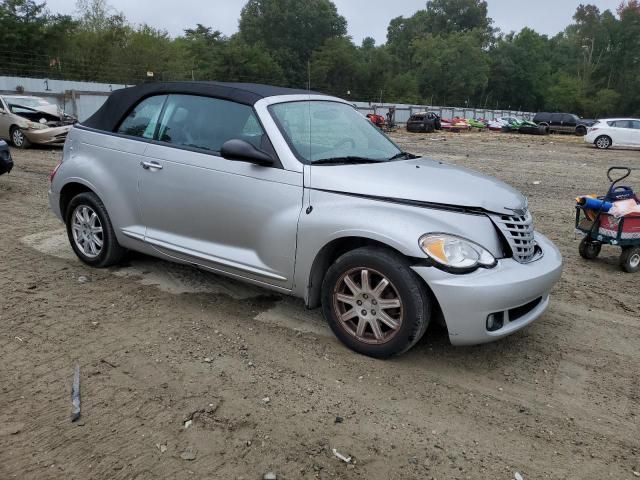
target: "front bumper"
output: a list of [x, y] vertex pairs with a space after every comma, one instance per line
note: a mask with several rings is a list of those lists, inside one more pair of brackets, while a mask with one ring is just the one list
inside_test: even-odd
[[31, 143], [43, 145], [63, 145], [69, 132], [73, 125], [67, 125], [65, 126], [35, 130], [23, 130], [24, 134]]
[[[562, 271], [562, 258], [557, 248], [543, 235], [536, 233], [535, 237], [544, 255], [538, 260], [528, 264], [521, 264], [512, 259], [502, 259], [494, 269], [481, 269], [469, 274], [455, 275], [444, 272], [434, 267], [413, 267], [414, 271], [426, 282], [433, 292], [442, 310], [452, 345], [470, 345], [490, 342], [511, 334], [525, 327], [541, 316], [549, 305], [549, 292], [560, 278]], [[504, 326], [496, 331], [487, 331], [487, 320], [490, 314], [504, 313]], [[516, 319], [510, 322], [509, 310]]]

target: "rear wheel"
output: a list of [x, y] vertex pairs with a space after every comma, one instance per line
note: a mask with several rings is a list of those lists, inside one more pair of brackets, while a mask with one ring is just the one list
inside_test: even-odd
[[93, 192], [86, 192], [78, 195], [71, 200], [66, 211], [66, 222], [68, 237], [72, 247], [77, 256], [85, 263], [93, 267], [102, 268], [108, 267], [119, 263], [127, 251], [119, 245], [111, 221], [101, 200]]
[[30, 144], [29, 140], [25, 136], [23, 131], [19, 127], [15, 126], [11, 130], [10, 134], [13, 145], [18, 148], [24, 149], [29, 148]]
[[322, 303], [324, 315], [334, 333], [343, 343], [356, 352], [376, 358], [385, 358], [405, 352], [415, 345], [424, 334], [429, 323], [431, 310], [429, 296], [422, 282], [411, 269], [406, 258], [392, 251], [377, 247], [364, 247], [344, 254], [328, 270], [322, 285]]
[[637, 273], [640, 269], [640, 248], [637, 247], [624, 248], [620, 258], [620, 263], [624, 271], [631, 273]]
[[601, 251], [601, 245], [602, 244], [590, 241], [586, 236], [581, 242], [579, 248], [579, 252], [582, 257], [589, 260], [592, 260], [598, 257]]
[[611, 147], [612, 143], [612, 142], [611, 138], [605, 135], [604, 135], [597, 137], [594, 143], [595, 146], [600, 149], [607, 149]]

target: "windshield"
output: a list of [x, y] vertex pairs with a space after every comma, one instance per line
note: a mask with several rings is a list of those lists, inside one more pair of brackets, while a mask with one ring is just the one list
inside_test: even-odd
[[7, 103], [33, 108], [44, 107], [42, 106], [48, 107], [52, 106], [52, 104], [43, 99], [35, 97], [4, 97]]
[[372, 161], [387, 161], [397, 158], [402, 151], [376, 127], [350, 105], [331, 101], [298, 101], [272, 105], [270, 110], [283, 135], [300, 161], [306, 164], [311, 164], [334, 159], [364, 159]]

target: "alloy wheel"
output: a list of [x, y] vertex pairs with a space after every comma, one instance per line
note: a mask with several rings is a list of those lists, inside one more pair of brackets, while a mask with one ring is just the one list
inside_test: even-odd
[[640, 265], [640, 253], [635, 253], [637, 254], [632, 255], [630, 259], [629, 260], [629, 264], [631, 268], [635, 269], [639, 267]]
[[598, 148], [605, 149], [609, 147], [610, 146], [610, 142], [608, 138], [606, 137], [601, 137], [596, 140], [596, 145]]
[[103, 228], [99, 218], [95, 211], [90, 207], [86, 205], [79, 205], [73, 212], [71, 229], [76, 247], [87, 257], [92, 259], [98, 257], [102, 250], [104, 242]]
[[336, 283], [333, 294], [333, 308], [342, 328], [359, 341], [368, 344], [383, 344], [389, 342], [399, 331], [404, 319], [404, 310], [401, 298], [397, 290], [390, 280], [381, 273], [369, 268], [359, 267], [350, 270], [343, 274]]
[[13, 143], [16, 147], [21, 147], [24, 143], [24, 135], [20, 129], [16, 128], [13, 131], [12, 135], [12, 139]]

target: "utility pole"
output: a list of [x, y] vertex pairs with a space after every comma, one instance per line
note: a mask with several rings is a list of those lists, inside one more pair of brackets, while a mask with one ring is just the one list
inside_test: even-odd
[[309, 58], [308, 63], [308, 84], [307, 88], [310, 92], [311, 88], [311, 62]]

